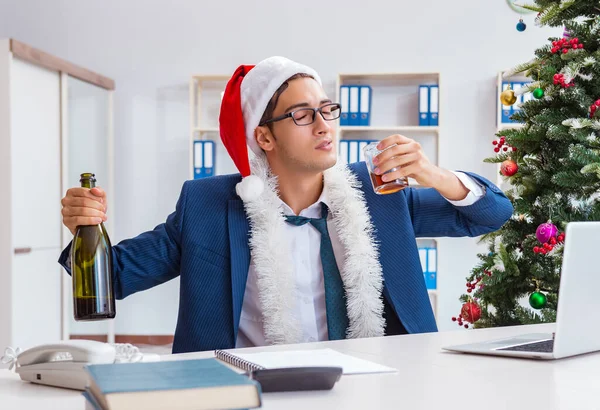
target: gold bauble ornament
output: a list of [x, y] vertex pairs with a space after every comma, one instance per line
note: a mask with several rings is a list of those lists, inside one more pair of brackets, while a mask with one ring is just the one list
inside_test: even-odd
[[510, 106], [514, 104], [517, 100], [517, 98], [515, 95], [514, 90], [510, 89], [507, 89], [502, 92], [500, 96], [500, 100], [503, 105]]

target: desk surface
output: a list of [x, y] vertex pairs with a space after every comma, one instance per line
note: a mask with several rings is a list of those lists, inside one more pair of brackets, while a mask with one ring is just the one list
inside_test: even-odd
[[[441, 351], [442, 346], [513, 336], [523, 333], [551, 333], [555, 325], [525, 326], [438, 333], [269, 347], [239, 350], [251, 351], [312, 349], [326, 347], [398, 369], [396, 374], [353, 375], [343, 376], [332, 391], [295, 393], [263, 393], [263, 409], [330, 409], [334, 408], [353, 409], [460, 409], [470, 405], [492, 410], [497, 409], [583, 409], [600, 408], [597, 392], [600, 385], [600, 353], [552, 361], [545, 361], [460, 354]], [[0, 408], [4, 410], [54, 409], [67, 410], [84, 410], [84, 400], [79, 392], [31, 384], [20, 381], [17, 374], [0, 369]], [[211, 357], [212, 351], [164, 356], [162, 360]]]

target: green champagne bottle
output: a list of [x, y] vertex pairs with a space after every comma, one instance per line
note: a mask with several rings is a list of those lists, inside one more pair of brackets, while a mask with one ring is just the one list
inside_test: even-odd
[[[104, 226], [101, 222], [100, 225], [78, 226], [72, 244], [72, 256], [71, 263], [72, 271], [74, 306], [74, 317], [76, 321], [89, 321], [115, 318], [116, 313], [114, 291], [112, 276], [112, 255], [110, 239]], [[91, 189], [95, 187], [95, 175], [91, 173], [82, 173], [80, 181], [82, 187]]]

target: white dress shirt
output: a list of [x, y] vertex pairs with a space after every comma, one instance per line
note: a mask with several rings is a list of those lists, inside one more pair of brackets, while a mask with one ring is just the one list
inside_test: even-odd
[[[284, 232], [289, 244], [297, 291], [299, 299], [295, 305], [294, 315], [298, 318], [302, 328], [302, 341], [307, 342], [324, 341], [328, 340], [324, 283], [322, 267], [320, 257], [320, 232], [309, 223], [299, 226], [285, 223]], [[251, 258], [245, 291], [236, 344], [237, 348], [267, 345], [264, 334], [264, 327], [258, 292], [256, 268]], [[454, 172], [470, 192], [463, 200], [449, 202], [456, 206], [467, 206], [474, 203], [485, 194], [485, 188], [464, 173]], [[344, 262], [344, 250], [333, 223], [330, 212], [328, 219], [328, 228], [336, 262], [340, 270]], [[321, 202], [331, 208], [325, 188], [318, 201], [300, 212], [299, 216], [310, 218], [321, 218]], [[295, 215], [292, 209], [281, 200], [280, 207], [284, 215]]]

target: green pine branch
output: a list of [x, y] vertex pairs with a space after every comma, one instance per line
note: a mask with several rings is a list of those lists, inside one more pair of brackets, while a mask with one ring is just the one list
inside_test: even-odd
[[[510, 158], [518, 164], [518, 172], [510, 177], [501, 177], [512, 186], [505, 193], [514, 206], [514, 214], [499, 230], [482, 236], [479, 240], [487, 245], [488, 251], [477, 255], [478, 261], [466, 278], [470, 283], [479, 283], [475, 290], [459, 296], [461, 302], [474, 301], [480, 305], [482, 312], [481, 319], [474, 324], [475, 328], [551, 322], [555, 321], [560, 280], [563, 246], [557, 239], [553, 249], [545, 254], [533, 251], [542, 245], [535, 236], [538, 226], [551, 220], [562, 233], [570, 221], [600, 221], [600, 109], [596, 117], [589, 118], [590, 106], [600, 98], [600, 23], [600, 4], [598, 0], [535, 0], [535, 6], [540, 11], [539, 22], [551, 26], [565, 26], [571, 39], [576, 38], [585, 48], [552, 54], [552, 38], [536, 50], [533, 59], [506, 72], [505, 77], [523, 72], [537, 83], [520, 91], [525, 94], [538, 87], [545, 91], [542, 98], [526, 102], [511, 118], [522, 123], [524, 127], [497, 132], [496, 137], [505, 136], [507, 145], [517, 150], [501, 151], [484, 159], [485, 163], [498, 164]], [[529, 295], [539, 288], [547, 296], [547, 306], [540, 310], [531, 308], [528, 301]], [[555, 74], [563, 74], [567, 82], [572, 80], [574, 86], [566, 88], [553, 83]]]

